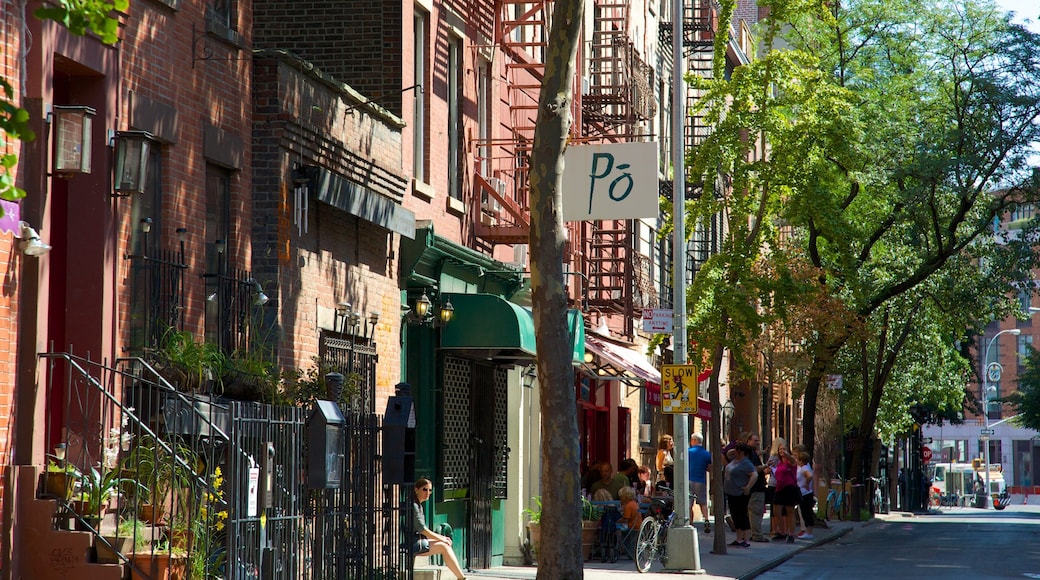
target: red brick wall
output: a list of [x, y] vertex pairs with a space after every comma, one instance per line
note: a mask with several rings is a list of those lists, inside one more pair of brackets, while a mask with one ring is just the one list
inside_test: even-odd
[[255, 48], [278, 49], [290, 51], [332, 77], [379, 101], [385, 108], [397, 114], [401, 112], [401, 50], [402, 10], [400, 0], [317, 0], [294, 2], [271, 0], [256, 0], [255, 4], [256, 28], [253, 39]]
[[[0, 290], [0, 474], [6, 473], [10, 455], [11, 427], [15, 378], [18, 295], [18, 271], [22, 256], [18, 255], [14, 235], [3, 230], [0, 234], [0, 279], [6, 281]], [[19, 54], [22, 44], [20, 17], [17, 3], [11, 0], [0, 0], [0, 29], [5, 40], [0, 47], [0, 77], [12, 85], [15, 97], [20, 94]], [[5, 137], [8, 143], [0, 149], [0, 155], [19, 152], [18, 144]], [[3, 513], [3, 504], [5, 497], [4, 486], [0, 486], [0, 513]]]
[[306, 369], [319, 353], [320, 327], [329, 328], [328, 313], [343, 301], [365, 314], [378, 310], [381, 317], [374, 334], [379, 356], [376, 381], [376, 410], [381, 413], [400, 376], [399, 328], [400, 300], [397, 251], [401, 236], [310, 197], [306, 232], [293, 222], [292, 169], [299, 164], [322, 167], [365, 186], [373, 194], [400, 201], [408, 184], [401, 167], [401, 122], [392, 115], [376, 115], [356, 106], [366, 99], [306, 68], [297, 58], [267, 53], [256, 58], [253, 101], [256, 112], [254, 127], [255, 204], [261, 218], [254, 223], [253, 233], [257, 248], [253, 259], [254, 274], [274, 281], [264, 289], [279, 306], [270, 322], [276, 329], [280, 364]]

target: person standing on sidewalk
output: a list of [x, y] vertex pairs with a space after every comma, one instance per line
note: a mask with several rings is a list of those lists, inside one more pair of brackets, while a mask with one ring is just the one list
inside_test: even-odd
[[[688, 450], [688, 477], [690, 485], [690, 493], [694, 495], [695, 505], [699, 506], [704, 522], [704, 534], [711, 534], [711, 527], [708, 515], [707, 494], [707, 475], [711, 462], [711, 453], [703, 447], [703, 436], [695, 432], [690, 438], [690, 446]], [[690, 506], [690, 521], [694, 521], [694, 505]]]
[[746, 548], [750, 546], [751, 526], [748, 506], [751, 490], [759, 475], [749, 457], [754, 451], [744, 443], [737, 443], [731, 451], [732, 459], [725, 467], [724, 490], [736, 533], [736, 539], [728, 545]]
[[805, 451], [800, 451], [797, 457], [798, 466], [797, 477], [798, 483], [801, 493], [801, 500], [800, 507], [804, 529], [796, 536], [800, 539], [810, 540], [814, 539], [813, 531], [814, 521], [813, 509], [815, 500], [814, 495], [814, 473], [810, 463], [810, 455]]
[[748, 507], [751, 530], [751, 542], [766, 542], [770, 540], [762, 533], [762, 524], [765, 508], [766, 481], [769, 468], [763, 462], [761, 456], [761, 440], [758, 434], [750, 433], [745, 436], [744, 440], [750, 450], [748, 458], [755, 467], [758, 476], [751, 488]]

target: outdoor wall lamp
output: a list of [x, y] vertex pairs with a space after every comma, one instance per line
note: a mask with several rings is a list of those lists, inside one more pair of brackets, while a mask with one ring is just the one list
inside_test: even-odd
[[19, 248], [25, 255], [37, 257], [41, 256], [49, 252], [52, 248], [52, 246], [43, 242], [40, 237], [37, 231], [24, 221], [19, 221]]
[[140, 227], [142, 232], [146, 234], [150, 233], [152, 224], [153, 223], [151, 217], [147, 217], [140, 220]]
[[414, 308], [405, 307], [405, 316], [408, 323], [415, 325], [422, 325], [427, 324], [436, 327], [443, 326], [449, 323], [452, 319], [454, 315], [454, 307], [449, 299], [445, 299], [444, 303], [437, 309], [433, 302], [429, 297], [425, 289], [422, 295], [415, 301]]
[[[367, 339], [372, 337], [376, 326], [380, 317], [380, 312], [376, 311], [371, 311], [367, 318], [362, 318], [362, 311], [353, 309], [351, 303], [347, 302], [340, 302], [336, 308], [336, 316], [337, 320], [334, 325], [334, 329], [345, 335], [349, 334], [357, 337], [357, 330], [361, 325], [364, 320], [364, 329], [363, 336]], [[348, 322], [350, 331], [348, 334]], [[340, 324], [339, 319], [344, 321]]]
[[150, 149], [154, 139], [150, 133], [143, 131], [116, 132], [111, 144], [115, 149], [115, 163], [113, 185], [116, 196], [124, 196], [136, 193], [140, 194], [144, 192], [147, 180]]
[[91, 151], [92, 141], [91, 137], [92, 119], [96, 112], [93, 108], [86, 106], [52, 106], [47, 119], [54, 131], [53, 137], [55, 144], [53, 172], [61, 177], [70, 177], [76, 174], [89, 174], [91, 170]]
[[254, 278], [248, 278], [243, 282], [248, 286], [250, 286], [251, 290], [257, 294], [253, 302], [254, 305], [259, 306], [263, 306], [269, 301], [269, 297], [264, 293], [261, 284]]

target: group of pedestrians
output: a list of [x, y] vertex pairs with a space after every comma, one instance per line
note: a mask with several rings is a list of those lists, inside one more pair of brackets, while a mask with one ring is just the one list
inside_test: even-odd
[[[804, 448], [788, 449], [786, 441], [781, 438], [775, 439], [768, 455], [763, 457], [760, 437], [753, 433], [745, 433], [722, 449], [727, 461], [724, 470], [723, 490], [729, 514], [727, 520], [736, 533], [736, 538], [730, 546], [749, 548], [752, 542], [780, 541], [793, 543], [798, 539], [813, 540], [815, 477], [810, 457]], [[696, 433], [691, 438], [688, 453], [688, 474], [693, 501], [691, 505], [690, 520], [695, 522], [695, 508], [699, 508], [704, 524], [705, 534], [711, 532], [707, 503], [707, 481], [712, 458], [703, 445], [703, 437]], [[767, 504], [771, 510], [769, 538], [761, 528]], [[801, 531], [796, 521], [796, 515], [800, 515]]]

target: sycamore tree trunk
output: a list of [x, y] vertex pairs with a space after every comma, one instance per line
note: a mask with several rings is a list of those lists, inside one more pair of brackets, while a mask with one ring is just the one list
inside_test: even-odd
[[564, 292], [562, 259], [565, 239], [563, 226], [561, 189], [564, 151], [572, 122], [570, 111], [573, 100], [573, 81], [584, 6], [583, 0], [556, 0], [545, 62], [545, 73], [540, 92], [530, 172], [531, 229], [530, 238], [533, 314], [536, 338], [542, 433], [542, 514], [537, 576], [538, 580], [574, 580], [583, 578], [583, 562], [581, 546], [581, 520], [579, 439], [570, 342], [566, 321], [567, 297]]

